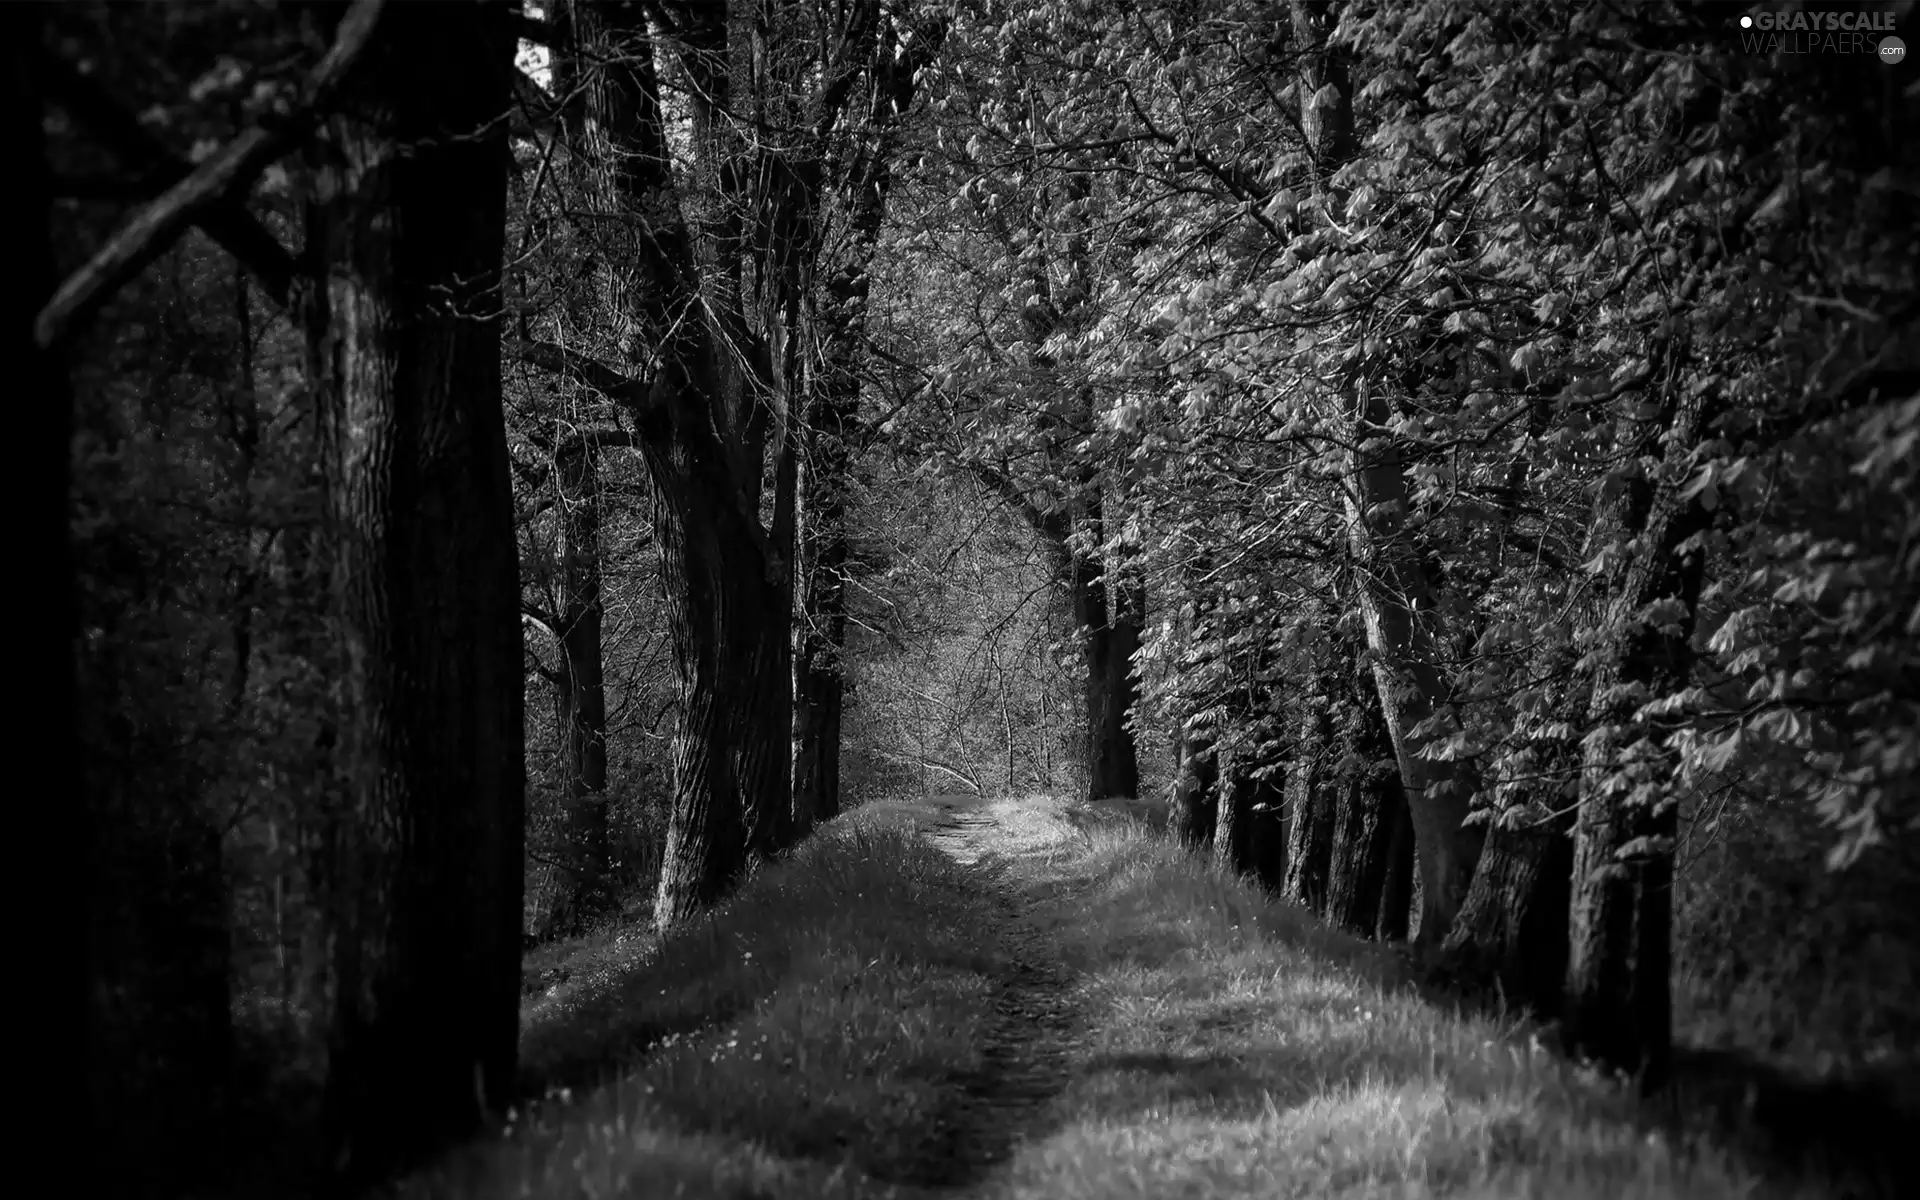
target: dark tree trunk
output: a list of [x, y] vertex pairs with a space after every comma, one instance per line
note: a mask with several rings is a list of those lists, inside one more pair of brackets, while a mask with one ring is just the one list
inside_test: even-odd
[[1405, 940], [1409, 933], [1410, 912], [1414, 899], [1415, 875], [1415, 857], [1414, 834], [1410, 811], [1403, 802], [1392, 814], [1387, 854], [1387, 865], [1382, 887], [1375, 936], [1380, 941]]
[[[0, 54], [5, 55], [5, 97], [0, 102], [0, 141], [12, 166], [5, 207], [17, 238], [11, 265], [1, 280], [5, 345], [15, 409], [10, 418], [16, 460], [7, 473], [21, 572], [35, 581], [38, 611], [35, 636], [18, 639], [12, 650], [16, 680], [31, 699], [9, 723], [20, 752], [59, 765], [79, 762], [74, 664], [76, 619], [73, 563], [68, 543], [72, 402], [63, 360], [35, 343], [34, 318], [57, 284], [49, 226], [51, 198], [44, 144], [42, 91], [35, 73], [45, 11], [39, 4], [0, 6]], [[56, 1060], [28, 1067], [50, 1092], [28, 1105], [29, 1119], [14, 1135], [58, 1161], [85, 1162], [79, 1151], [99, 1145], [86, 1087], [94, 1060], [89, 1037], [88, 933], [95, 890], [85, 783], [70, 774], [63, 787], [15, 809], [17, 844], [60, 854], [65, 862], [61, 919], [27, 919], [22, 958], [34, 964], [35, 984], [25, 990], [25, 1023]], [[39, 899], [29, 890], [16, 898], [23, 905]], [[82, 1173], [71, 1190], [87, 1191]]]
[[[1069, 521], [1055, 517], [1049, 524], [1056, 555], [1064, 563], [1068, 592], [1082, 647], [1085, 718], [1086, 798], [1093, 801], [1136, 795], [1139, 781], [1136, 744], [1128, 722], [1139, 691], [1131, 660], [1138, 649], [1144, 619], [1145, 601], [1143, 590], [1121, 570], [1098, 555], [1074, 553], [1069, 547]], [[1088, 488], [1096, 492], [1074, 523], [1078, 533], [1098, 546], [1105, 538], [1103, 502], [1097, 494], [1098, 482], [1089, 481]]]
[[[857, 334], [851, 327], [845, 337], [836, 329], [827, 338], [825, 375], [810, 393], [802, 417], [808, 449], [798, 460], [796, 585], [799, 603], [793, 660], [792, 803], [796, 833], [837, 814], [840, 802], [841, 731], [845, 691], [847, 489], [850, 467], [849, 443], [858, 399]], [[864, 310], [865, 272], [860, 271], [858, 284], [838, 278], [829, 286], [835, 291], [858, 289]]]
[[[598, 363], [584, 370], [590, 382], [628, 405], [655, 488], [654, 522], [675, 661], [678, 719], [673, 741], [673, 794], [654, 915], [658, 927], [669, 928], [720, 899], [744, 871], [752, 853], [772, 853], [792, 840], [791, 780], [792, 692], [788, 548], [774, 545], [759, 520], [763, 428], [739, 403], [742, 374], [723, 341], [740, 321], [727, 302], [739, 294], [724, 255], [706, 254], [716, 290], [708, 294], [672, 172], [647, 14], [639, 5], [576, 2], [566, 11], [570, 62], [586, 115], [579, 139], [595, 200], [612, 219], [599, 231], [603, 300], [616, 319], [628, 376]], [[709, 21], [694, 29], [685, 62], [713, 87], [723, 88], [726, 29]], [[713, 127], [721, 94], [695, 105], [695, 141], [703, 156], [725, 151]], [[648, 374], [653, 382], [643, 395], [632, 377]]]
[[[1706, 425], [1703, 396], [1669, 398], [1666, 419], [1640, 422], [1633, 444], [1644, 454], [1664, 453], [1659, 485], [1641, 474], [1605, 502], [1600, 527], [1632, 545], [1608, 590], [1606, 638], [1592, 682], [1592, 732], [1586, 736], [1574, 839], [1564, 1028], [1570, 1049], [1639, 1076], [1648, 1088], [1664, 1082], [1671, 1056], [1671, 894], [1676, 805], [1665, 787], [1673, 768], [1662, 730], [1635, 716], [1636, 697], [1659, 698], [1685, 687], [1691, 667], [1690, 638], [1702, 579], [1703, 553], [1698, 546], [1682, 549], [1689, 539], [1710, 526], [1710, 514], [1697, 502], [1677, 494]], [[1685, 616], [1665, 632], [1641, 619], [1648, 605], [1673, 599], [1685, 606]]]
[[1200, 853], [1213, 843], [1217, 823], [1216, 788], [1217, 774], [1210, 735], [1184, 728], [1179, 739], [1179, 760], [1176, 770], [1170, 816], [1175, 837], [1187, 849]]
[[1215, 823], [1212, 851], [1214, 863], [1222, 869], [1236, 875], [1249, 872], [1252, 861], [1252, 786], [1236, 756], [1228, 755], [1217, 771]]
[[1469, 893], [1443, 944], [1439, 972], [1453, 984], [1475, 990], [1497, 987], [1505, 998], [1542, 1016], [1551, 1017], [1559, 1011], [1568, 957], [1568, 907], [1571, 889], [1572, 847], [1564, 821], [1551, 826], [1498, 826], [1489, 833]]
[[1251, 795], [1248, 812], [1249, 868], [1266, 890], [1278, 894], [1284, 885], [1288, 830], [1285, 821], [1285, 800], [1283, 786], [1269, 777], [1250, 782]]
[[90, 1086], [93, 1108], [107, 1123], [98, 1133], [115, 1190], [163, 1192], [183, 1185], [222, 1153], [219, 1134], [228, 1122], [234, 1041], [229, 989], [230, 960], [229, 897], [219, 830], [205, 812], [197, 772], [178, 755], [178, 732], [166, 722], [141, 719], [138, 696], [143, 663], [120, 664], [112, 649], [88, 656], [86, 678], [101, 718], [89, 723], [82, 786], [92, 800], [93, 919], [87, 932], [92, 990]]
[[770, 853], [790, 842], [791, 649], [787, 603], [765, 555], [742, 551], [765, 540], [756, 518], [743, 511], [723, 464], [705, 452], [693, 414], [712, 404], [714, 393], [688, 378], [662, 375], [651, 411], [639, 417], [658, 498], [655, 522], [676, 665], [680, 718], [674, 739], [674, 791], [655, 909], [656, 924], [667, 929], [717, 902], [744, 872], [751, 852]]
[[801, 477], [799, 570], [800, 607], [793, 666], [792, 801], [796, 834], [836, 815], [840, 807], [841, 736], [845, 701], [845, 568], [847, 563], [843, 492], [810, 477], [810, 469], [803, 464]]
[[1298, 732], [1286, 785], [1288, 838], [1285, 870], [1281, 892], [1286, 899], [1320, 913], [1324, 908], [1332, 844], [1334, 806], [1328, 791], [1331, 726], [1324, 694], [1304, 698], [1295, 714]]
[[[1416, 937], [1430, 940], [1443, 934], [1470, 884], [1481, 834], [1466, 825], [1471, 779], [1461, 778], [1458, 763], [1430, 760], [1424, 753], [1429, 739], [1415, 732], [1447, 699], [1432, 620], [1436, 607], [1407, 524], [1410, 512], [1404, 442], [1390, 433], [1394, 421], [1384, 388], [1361, 376], [1346, 387], [1354, 440], [1346, 505], [1349, 539], [1363, 576], [1357, 599], [1366, 625], [1382, 709], [1395, 750], [1414, 827], [1423, 914], [1415, 929]], [[1301, 52], [1301, 84], [1306, 94], [1324, 96], [1324, 102], [1303, 106], [1303, 131], [1316, 156], [1320, 188], [1336, 194], [1335, 175], [1355, 152], [1353, 83], [1348, 54], [1330, 40], [1339, 15], [1327, 0], [1291, 0], [1291, 27]]]
[[1128, 725], [1138, 695], [1132, 660], [1138, 649], [1144, 615], [1144, 595], [1137, 585], [1110, 570], [1099, 580], [1086, 580], [1076, 591], [1076, 612], [1082, 619], [1086, 640], [1086, 695], [1088, 734], [1088, 798], [1095, 800], [1136, 795], [1139, 785], [1137, 753], [1133, 732]]
[[603, 617], [597, 448], [588, 440], [563, 440], [554, 471], [559, 539], [559, 608], [555, 615], [560, 653], [555, 685], [558, 724], [567, 745], [562, 761], [566, 844], [553, 882], [547, 933], [560, 936], [574, 935], [610, 907], [610, 842], [605, 790], [607, 785], [606, 712], [602, 634]]
[[363, 1180], [477, 1128], [485, 1112], [513, 1097], [519, 1005], [524, 783], [519, 586], [503, 416], [499, 324], [513, 20], [507, 5], [390, 5], [382, 14], [359, 83], [323, 130], [310, 244], [323, 276], [307, 312], [315, 385], [321, 397], [337, 623], [345, 663], [343, 721], [337, 764], [341, 806], [332, 829], [329, 919], [334, 973], [325, 1115], [331, 1162]]
[[[1470, 992], [1497, 989], [1508, 1002], [1518, 1004], [1541, 1016], [1554, 1017], [1560, 1010], [1567, 966], [1572, 863], [1571, 814], [1554, 815], [1566, 806], [1568, 782], [1579, 778], [1581, 754], [1574, 735], [1556, 732], [1581, 728], [1584, 692], [1576, 702], [1559, 690], [1544, 720], [1524, 731], [1530, 733], [1523, 784], [1513, 788], [1502, 809], [1494, 814], [1472, 885], [1435, 962], [1436, 976]], [[1566, 685], [1574, 676], [1574, 654], [1567, 648], [1536, 665], [1536, 674]]]
[[1335, 806], [1327, 887], [1326, 917], [1336, 925], [1364, 936], [1375, 932], [1392, 860], [1393, 836], [1407, 805], [1378, 695], [1350, 653], [1340, 656], [1338, 678], [1348, 685], [1340, 708], [1339, 753], [1345, 765], [1327, 790]]

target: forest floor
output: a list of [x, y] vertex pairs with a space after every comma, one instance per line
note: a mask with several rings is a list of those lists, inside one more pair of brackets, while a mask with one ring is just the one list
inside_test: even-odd
[[1693, 1101], [1643, 1104], [1624, 1086], [1553, 1055], [1525, 1023], [1466, 1011], [1420, 992], [1395, 953], [1347, 937], [1184, 854], [1148, 829], [1139, 810], [1037, 799], [940, 798], [869, 805], [826, 826], [787, 860], [761, 871], [709, 921], [666, 940], [618, 927], [545, 953], [541, 989], [524, 1007], [523, 1053], [530, 1087], [548, 1098], [513, 1114], [506, 1130], [397, 1185], [401, 1196], [758, 1197], [1209, 1197], [1218, 1196], [1705, 1197], [1881, 1194], [1870, 1180], [1763, 1170], [1703, 1132]]

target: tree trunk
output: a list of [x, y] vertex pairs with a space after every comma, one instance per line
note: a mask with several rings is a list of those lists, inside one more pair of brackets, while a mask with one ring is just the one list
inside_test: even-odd
[[1145, 598], [1140, 586], [1099, 553], [1077, 553], [1071, 543], [1075, 534], [1097, 546], [1105, 540], [1104, 513], [1097, 479], [1088, 479], [1082, 486], [1093, 494], [1076, 517], [1049, 513], [1038, 520], [1063, 576], [1082, 650], [1085, 721], [1084, 749], [1087, 772], [1086, 799], [1093, 801], [1137, 795], [1139, 780], [1136, 743], [1128, 721], [1137, 699], [1138, 685], [1131, 661], [1138, 648], [1144, 620]]
[[848, 444], [858, 400], [857, 337], [830, 336], [824, 351], [827, 356], [826, 376], [810, 392], [802, 417], [807, 450], [799, 456], [796, 565], [799, 608], [793, 657], [792, 804], [797, 833], [837, 814], [840, 804], [841, 725], [844, 707], [846, 607]]
[[505, 222], [505, 122], [514, 49], [512, 13], [504, 6], [391, 6], [384, 11], [357, 88], [325, 128], [309, 235], [323, 278], [309, 305], [311, 359], [321, 403], [338, 627], [345, 665], [342, 741], [336, 764], [342, 803], [332, 829], [330, 928], [335, 988], [324, 1109], [331, 1161], [362, 1180], [476, 1128], [486, 1110], [513, 1096], [518, 1029], [524, 782], [519, 588], [502, 401], [498, 315]]
[[563, 937], [575, 934], [610, 908], [610, 840], [605, 790], [607, 785], [606, 711], [602, 634], [603, 614], [597, 448], [589, 440], [563, 441], [554, 466], [556, 513], [559, 529], [559, 604], [556, 618], [561, 652], [555, 683], [558, 724], [566, 743], [563, 765], [566, 843], [554, 878], [547, 933]]
[[[752, 853], [772, 853], [791, 841], [792, 644], [787, 547], [775, 547], [760, 523], [761, 431], [738, 403], [741, 374], [716, 324], [738, 324], [738, 311], [718, 315], [737, 282], [720, 278], [708, 295], [671, 167], [651, 35], [641, 6], [578, 2], [567, 8], [567, 69], [577, 77], [585, 115], [578, 141], [595, 201], [610, 219], [598, 233], [603, 297], [616, 318], [627, 377], [600, 365], [589, 372], [595, 386], [611, 390], [630, 411], [656, 495], [654, 522], [675, 661], [678, 719], [673, 741], [674, 789], [653, 917], [663, 931], [716, 902], [742, 874]], [[689, 67], [722, 87], [725, 32], [701, 24], [699, 46], [685, 46]], [[701, 153], [714, 152], [713, 115], [703, 101], [694, 117]], [[653, 382], [643, 395], [633, 380], [650, 375]]]
[[1081, 623], [1084, 638], [1087, 732], [1088, 800], [1136, 796], [1139, 787], [1136, 742], [1128, 722], [1138, 695], [1132, 660], [1138, 648], [1144, 616], [1144, 597], [1139, 587], [1110, 567], [1103, 569], [1083, 559], [1077, 561], [1073, 590], [1076, 617]]
[[1387, 855], [1387, 866], [1380, 897], [1378, 919], [1374, 936], [1383, 942], [1407, 939], [1415, 884], [1415, 852], [1412, 819], [1402, 795], [1402, 802], [1392, 813]]
[[1201, 852], [1213, 843], [1217, 820], [1216, 793], [1217, 774], [1210, 736], [1184, 727], [1179, 738], [1179, 755], [1170, 814], [1175, 838], [1190, 851]]
[[[1471, 780], [1459, 779], [1452, 763], [1427, 760], [1422, 754], [1429, 739], [1413, 732], [1447, 696], [1431, 628], [1434, 605], [1405, 525], [1409, 514], [1401, 445], [1388, 432], [1392, 419], [1385, 398], [1363, 377], [1354, 382], [1346, 399], [1355, 444], [1347, 502], [1348, 531], [1361, 574], [1360, 601], [1388, 732], [1393, 744], [1414, 826], [1423, 914], [1415, 936], [1425, 942], [1443, 936], [1468, 888], [1479, 849], [1480, 831], [1462, 824], [1469, 811]], [[1351, 158], [1354, 148], [1352, 79], [1344, 53], [1328, 46], [1334, 18], [1325, 0], [1291, 0], [1292, 26], [1302, 50], [1302, 94], [1328, 99], [1303, 106], [1303, 124], [1323, 187], [1332, 190], [1333, 174]]]
[[[1540, 722], [1520, 730], [1532, 736], [1520, 771], [1524, 782], [1509, 786], [1505, 805], [1494, 814], [1474, 880], [1442, 948], [1435, 972], [1454, 986], [1472, 990], [1498, 988], [1504, 998], [1544, 1017], [1559, 1014], [1569, 951], [1568, 939], [1572, 865], [1571, 814], [1557, 815], [1569, 798], [1568, 782], [1578, 780], [1581, 753], [1574, 735], [1557, 732], [1581, 727], [1586, 695], [1556, 691]], [[1535, 665], [1535, 677], [1571, 681], [1575, 672], [1574, 652], [1566, 647]]]
[[[49, 763], [79, 762], [75, 662], [76, 614], [73, 561], [69, 546], [72, 400], [63, 360], [38, 345], [32, 332], [37, 313], [57, 286], [49, 225], [51, 193], [44, 143], [42, 90], [36, 77], [46, 9], [36, 4], [0, 7], [0, 54], [5, 56], [5, 97], [0, 99], [0, 146], [6, 146], [12, 172], [7, 194], [8, 227], [18, 231], [12, 266], [1, 280], [5, 345], [15, 409], [10, 419], [17, 458], [8, 474], [21, 574], [36, 581], [36, 636], [18, 639], [13, 649], [15, 679], [33, 700], [17, 712], [10, 725], [18, 746]], [[28, 1106], [30, 1116], [14, 1135], [59, 1160], [74, 1149], [99, 1145], [87, 1085], [92, 1066], [88, 934], [95, 899], [89, 804], [83, 773], [74, 773], [59, 792], [15, 807], [17, 843], [62, 854], [65, 865], [60, 919], [28, 919], [22, 957], [35, 965], [36, 986], [25, 989], [26, 1025], [63, 1061], [30, 1067], [50, 1091]], [[70, 1190], [87, 1192], [82, 1173]]]
[[1281, 891], [1284, 898], [1318, 912], [1324, 908], [1333, 834], [1333, 805], [1329, 796], [1327, 762], [1330, 757], [1330, 724], [1323, 695], [1305, 698], [1296, 711], [1298, 735], [1287, 781], [1287, 840], [1286, 865]]
[[1373, 934], [1377, 926], [1391, 862], [1393, 835], [1407, 805], [1378, 697], [1351, 654], [1340, 656], [1336, 681], [1347, 685], [1340, 713], [1339, 752], [1346, 765], [1328, 790], [1335, 807], [1328, 878], [1326, 915], [1334, 924], [1364, 936]]
[[655, 922], [663, 931], [717, 902], [743, 873], [751, 853], [772, 853], [791, 841], [791, 646], [785, 594], [764, 555], [744, 551], [765, 539], [756, 519], [741, 508], [723, 461], [712, 457], [692, 414], [717, 402], [715, 394], [691, 379], [663, 371], [653, 409], [637, 418], [656, 489], [655, 524], [675, 657], [680, 718], [674, 739], [674, 790], [655, 908]]
[[[1635, 713], [1640, 703], [1672, 694], [1686, 685], [1691, 667], [1690, 640], [1703, 572], [1703, 553], [1698, 546], [1681, 548], [1712, 521], [1699, 502], [1678, 496], [1706, 424], [1703, 396], [1669, 397], [1666, 420], [1638, 422], [1637, 440], [1625, 442], [1646, 457], [1664, 451], [1657, 482], [1638, 473], [1605, 502], [1601, 524], [1628, 547], [1608, 593], [1604, 648], [1593, 676], [1591, 731], [1585, 739], [1574, 844], [1565, 1027], [1569, 1047], [1657, 1086], [1664, 1081], [1671, 1055], [1670, 969], [1672, 857], [1677, 804], [1668, 793], [1673, 765], [1661, 728]], [[1644, 618], [1648, 605], [1678, 600], [1685, 614], [1660, 627]]]
[[1235, 756], [1229, 755], [1217, 770], [1215, 825], [1212, 853], [1215, 864], [1223, 870], [1235, 875], [1245, 874], [1251, 869], [1252, 787]]
[[1558, 1014], [1568, 957], [1567, 916], [1571, 892], [1572, 846], [1564, 821], [1550, 826], [1498, 826], [1489, 833], [1471, 888], [1443, 944], [1439, 972], [1453, 984], [1475, 990], [1497, 986], [1504, 998], [1546, 1018]]
[[1349, 530], [1355, 556], [1362, 568], [1361, 604], [1381, 707], [1414, 826], [1422, 910], [1416, 936], [1423, 944], [1441, 938], [1450, 926], [1470, 884], [1483, 836], [1478, 828], [1465, 825], [1473, 781], [1451, 763], [1424, 757], [1430, 738], [1415, 732], [1433, 714], [1446, 692], [1431, 624], [1434, 605], [1405, 527], [1408, 498], [1399, 450], [1391, 442], [1381, 449], [1390, 415], [1381, 396], [1367, 397], [1363, 380], [1355, 409], [1355, 436], [1370, 443], [1354, 454], [1354, 494], [1348, 501]]

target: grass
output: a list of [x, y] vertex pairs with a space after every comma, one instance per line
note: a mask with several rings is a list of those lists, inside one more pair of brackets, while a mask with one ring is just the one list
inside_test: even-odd
[[982, 865], [962, 865], [921, 836], [940, 815], [928, 806], [876, 805], [831, 824], [789, 860], [760, 873], [710, 922], [666, 942], [611, 931], [557, 952], [545, 975], [560, 981], [526, 1005], [524, 1052], [531, 1081], [564, 1094], [521, 1114], [504, 1136], [466, 1150], [401, 1186], [403, 1196], [870, 1196], [923, 1194], [956, 1124], [979, 1120], [980, 1083], [1022, 1052], [1007, 1040], [1005, 999], [1017, 943], [1057, 958], [1068, 976], [1073, 1025], [1039, 1107], [1021, 1110], [1024, 1136], [972, 1191], [1019, 1198], [1235, 1196], [1712, 1197], [1846, 1194], [1802, 1182], [1767, 1180], [1705, 1138], [1643, 1107], [1625, 1087], [1553, 1056], [1521, 1024], [1436, 1005], [1404, 982], [1400, 962], [1184, 855], [1125, 814], [1036, 799], [982, 805], [992, 830], [969, 835], [994, 852]]
[[991, 868], [963, 867], [926, 843], [900, 813], [877, 808], [834, 822], [788, 860], [760, 872], [715, 916], [661, 943], [646, 933], [609, 930], [546, 953], [542, 973], [558, 982], [523, 1005], [523, 1060], [529, 1085], [547, 1093], [490, 1142], [465, 1149], [397, 1186], [402, 1196], [855, 1196], [885, 1193], [915, 1170], [946, 1115], [960, 1106], [1004, 963], [992, 933], [1004, 920]]
[[1396, 957], [1341, 935], [1240, 880], [1228, 879], [1130, 822], [1082, 823], [1078, 832], [1028, 867], [1062, 953], [1084, 979], [1090, 1017], [1069, 1085], [1058, 1101], [1063, 1123], [1027, 1147], [1011, 1166], [1009, 1193], [1022, 1197], [1231, 1196], [1745, 1196], [1758, 1181], [1711, 1150], [1650, 1127], [1633, 1098], [1617, 1085], [1559, 1060], [1514, 1024], [1436, 1006], [1404, 983]]

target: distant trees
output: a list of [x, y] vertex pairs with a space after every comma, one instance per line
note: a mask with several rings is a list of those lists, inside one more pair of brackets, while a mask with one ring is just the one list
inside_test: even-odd
[[563, 860], [555, 864], [541, 934], [578, 933], [612, 906], [612, 856], [608, 806], [607, 688], [605, 679], [601, 459], [605, 449], [630, 440], [619, 431], [582, 428], [562, 417], [545, 445], [549, 458], [544, 480], [555, 519], [551, 590], [553, 609], [531, 609], [526, 615], [553, 640], [552, 668], [546, 672], [552, 685], [560, 753], [563, 814]]
[[[554, 109], [580, 191], [598, 226], [580, 232], [598, 281], [598, 306], [581, 345], [529, 325], [516, 353], [525, 363], [566, 375], [617, 402], [648, 465], [678, 677], [674, 794], [655, 913], [664, 928], [717, 900], [756, 854], [776, 853], [837, 805], [846, 474], [854, 441], [868, 268], [893, 173], [894, 130], [912, 101], [916, 76], [940, 44], [937, 28], [915, 29], [871, 4], [741, 10], [571, 3], [553, 21]], [[668, 134], [678, 114], [661, 80], [683, 85], [690, 140], [684, 154]]]
[[915, 29], [877, 11], [862, 93], [849, 102], [855, 118], [848, 132], [827, 140], [816, 126], [813, 169], [823, 174], [821, 225], [837, 217], [843, 228], [833, 255], [824, 254], [815, 272], [826, 277], [803, 302], [797, 385], [795, 537], [796, 609], [793, 678], [792, 802], [796, 834], [839, 811], [841, 741], [846, 688], [847, 540], [854, 457], [865, 428], [859, 417], [873, 267], [900, 156], [901, 128], [913, 107], [921, 75], [936, 60], [946, 34], [943, 26], [930, 21]]

